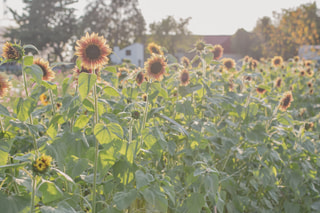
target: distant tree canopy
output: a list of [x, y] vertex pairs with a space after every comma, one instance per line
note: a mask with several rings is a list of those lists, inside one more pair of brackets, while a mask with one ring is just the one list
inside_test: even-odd
[[150, 34], [151, 32], [150, 40], [151, 40], [166, 48], [170, 52], [168, 53], [175, 54], [179, 49], [183, 49], [185, 50], [190, 47], [190, 42], [194, 42], [191, 36], [188, 36], [192, 33], [187, 29], [191, 17], [184, 19], [180, 18], [179, 21], [175, 20], [173, 16], [167, 16], [169, 17], [163, 19], [159, 22], [155, 22], [150, 24]]
[[85, 13], [82, 19], [81, 32], [95, 32], [106, 37], [111, 47], [118, 46], [122, 48], [134, 42], [138, 41], [143, 42], [145, 33], [145, 21], [140, 10], [138, 6], [138, 0], [111, 0], [107, 1], [103, 0], [95, 0], [87, 4]]
[[70, 6], [79, 0], [22, 0], [26, 5], [22, 14], [18, 14], [17, 12], [10, 8], [10, 10], [14, 17], [14, 19], [18, 25], [18, 28], [10, 28], [4, 36], [8, 37], [12, 40], [18, 40], [25, 44], [33, 44], [40, 50], [48, 49], [48, 46], [52, 48], [51, 52], [55, 54], [62, 62], [63, 60], [62, 52], [69, 40], [77, 32], [77, 20], [74, 14], [74, 9]]
[[[269, 17], [264, 17], [258, 20], [256, 25], [252, 33], [247, 33], [247, 39], [244, 32], [240, 29], [233, 37], [233, 47], [235, 51], [244, 55], [249, 55], [258, 58], [262, 56], [265, 57], [270, 57], [276, 55], [280, 55], [286, 59], [291, 58], [298, 54], [299, 47], [302, 45], [311, 45], [320, 44], [320, 18], [317, 14], [317, 7], [315, 3], [302, 5], [295, 9], [283, 9], [281, 13], [274, 13], [274, 24]], [[242, 44], [246, 43], [248, 46]]]

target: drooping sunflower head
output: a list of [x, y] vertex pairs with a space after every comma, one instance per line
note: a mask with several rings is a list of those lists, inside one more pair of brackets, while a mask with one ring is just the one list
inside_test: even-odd
[[129, 70], [125, 67], [119, 67], [118, 70], [117, 75], [120, 81], [126, 77], [128, 76]]
[[108, 60], [108, 56], [112, 51], [104, 38], [93, 32], [90, 36], [89, 33], [86, 33], [86, 36], [84, 36], [79, 40], [75, 43], [78, 45], [74, 48], [76, 49], [75, 55], [77, 55], [80, 59], [82, 63], [82, 66], [86, 68], [87, 69], [95, 69], [100, 68], [108, 63], [109, 59]]
[[213, 56], [214, 60], [217, 60], [221, 58], [223, 54], [224, 49], [219, 43], [218, 45], [214, 45], [213, 48], [212, 52], [214, 56], [214, 58]]
[[131, 112], [131, 117], [136, 120], [140, 118], [140, 112], [136, 110], [135, 110]]
[[7, 78], [3, 75], [1, 73], [0, 78], [0, 97], [5, 97], [3, 96], [7, 95], [8, 92], [11, 87], [11, 82], [9, 82]]
[[36, 173], [42, 173], [46, 172], [51, 165], [52, 159], [52, 157], [50, 156], [44, 155], [43, 153], [43, 155], [35, 160], [32, 165], [33, 167], [33, 171]]
[[53, 78], [54, 80], [55, 74], [52, 70], [49, 65], [49, 62], [41, 58], [36, 58], [35, 60], [34, 58], [33, 64], [35, 64], [37, 65], [41, 68], [43, 75], [42, 79], [46, 81], [51, 81]]
[[257, 93], [262, 95], [263, 94], [266, 92], [266, 89], [259, 87], [258, 86], [256, 90], [257, 92]]
[[167, 65], [167, 64], [163, 56], [159, 55], [153, 55], [145, 62], [144, 66], [148, 76], [152, 79], [158, 80], [162, 80], [163, 76], [165, 73], [165, 69]]
[[280, 67], [281, 66], [283, 62], [283, 58], [280, 56], [274, 56], [272, 60], [272, 65], [275, 67]]
[[190, 68], [191, 66], [190, 60], [186, 57], [184, 55], [181, 59], [181, 64], [186, 68]]
[[291, 91], [287, 91], [289, 92], [285, 92], [281, 100], [280, 99], [279, 109], [282, 111], [286, 111], [288, 107], [289, 108], [290, 107], [292, 100], [293, 102], [293, 97]]
[[281, 87], [282, 81], [282, 80], [279, 76], [275, 81], [275, 87], [277, 88]]
[[145, 79], [144, 73], [141, 71], [140, 70], [136, 76], [136, 79], [135, 79], [138, 86], [140, 86], [143, 82]]
[[252, 59], [249, 64], [251, 69], [253, 70], [257, 68], [258, 64], [258, 61], [254, 59]]
[[49, 104], [49, 100], [48, 96], [44, 95], [46, 94], [41, 94], [39, 97], [40, 100], [43, 105], [45, 106]]
[[306, 72], [307, 76], [312, 77], [314, 74], [313, 69], [310, 67], [309, 66], [306, 70]]
[[236, 64], [234, 60], [235, 59], [228, 58], [224, 58], [223, 63], [224, 66], [227, 70], [234, 69]]
[[251, 61], [252, 59], [250, 56], [246, 55], [243, 59], [244, 62], [247, 63]]
[[160, 46], [153, 42], [152, 42], [148, 44], [147, 48], [150, 53], [151, 54], [164, 55], [163, 50], [162, 52], [161, 46]]
[[205, 47], [205, 42], [202, 40], [198, 40], [195, 45], [196, 49], [196, 50], [201, 51], [203, 51]]
[[184, 69], [183, 69], [180, 74], [180, 79], [181, 85], [185, 86], [189, 84], [190, 77], [189, 74], [188, 70]]
[[24, 55], [24, 50], [22, 46], [18, 44], [15, 43], [13, 44], [7, 41], [3, 47], [3, 53], [2, 55], [5, 59], [10, 60], [21, 60]]

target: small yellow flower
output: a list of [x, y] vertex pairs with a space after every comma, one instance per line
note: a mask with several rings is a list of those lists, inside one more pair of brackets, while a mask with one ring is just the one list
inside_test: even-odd
[[13, 44], [7, 41], [3, 47], [3, 52], [2, 56], [6, 59], [13, 60], [21, 60], [24, 55], [24, 49], [18, 44]]
[[35, 172], [42, 173], [46, 172], [51, 165], [52, 159], [52, 158], [53, 157], [49, 156], [43, 154], [40, 158], [36, 159], [36, 161], [32, 164], [33, 166], [33, 171]]
[[41, 102], [44, 106], [48, 105], [49, 103], [48, 97], [44, 94], [41, 94], [39, 98]]
[[275, 56], [272, 60], [272, 65], [275, 67], [280, 67], [281, 66], [283, 62], [283, 58], [280, 56]]
[[148, 51], [152, 54], [164, 55], [163, 51], [161, 50], [161, 46], [160, 46], [153, 42], [152, 42], [150, 43], [149, 43], [147, 47]]

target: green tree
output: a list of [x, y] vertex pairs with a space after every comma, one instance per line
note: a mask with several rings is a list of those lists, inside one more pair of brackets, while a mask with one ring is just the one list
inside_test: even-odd
[[69, 42], [71, 37], [77, 32], [77, 20], [74, 13], [75, 9], [70, 6], [79, 0], [22, 0], [26, 5], [22, 14], [19, 14], [14, 10], [10, 8], [10, 10], [13, 15], [14, 19], [18, 25], [18, 28], [10, 28], [4, 36], [8, 37], [12, 40], [18, 40], [25, 44], [33, 44], [40, 50], [46, 50], [50, 53], [53, 53], [63, 62], [63, 52], [67, 43]]
[[107, 2], [104, 0], [95, 0], [92, 2], [88, 3], [87, 8], [83, 17], [82, 24], [82, 32], [96, 32], [106, 37], [108, 42], [111, 46], [116, 46], [123, 47], [128, 45], [134, 42], [143, 42], [145, 33], [145, 21], [139, 8], [138, 1], [136, 0], [111, 0]]
[[150, 39], [151, 40], [168, 49], [169, 53], [174, 54], [180, 49], [185, 50], [190, 49], [190, 43], [193, 43], [194, 41], [190, 35], [191, 33], [192, 32], [187, 29], [191, 17], [189, 17], [185, 19], [180, 18], [179, 21], [175, 20], [173, 16], [167, 16], [169, 17], [163, 19], [159, 22], [154, 22], [149, 25], [151, 34]]

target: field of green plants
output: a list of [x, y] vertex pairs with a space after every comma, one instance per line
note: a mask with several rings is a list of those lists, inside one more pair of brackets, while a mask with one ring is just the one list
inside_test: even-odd
[[199, 41], [195, 44], [194, 57], [178, 59], [166, 53], [165, 49], [153, 43], [148, 46], [150, 56], [141, 69], [129, 63], [110, 65], [107, 58], [111, 51], [104, 38], [88, 33], [77, 42], [75, 55], [79, 57], [73, 71], [62, 74], [52, 70], [55, 65], [26, 53], [30, 49], [36, 50], [35, 46], [5, 43], [1, 64], [14, 61], [22, 65], [22, 76], [18, 77], [0, 73], [0, 189], [0, 212], [13, 213], [21, 212], [66, 213], [80, 212], [109, 213], [127, 212], [134, 213], [150, 212], [191, 213], [283, 212], [287, 213], [320, 212], [320, 169], [319, 148], [320, 135], [319, 118], [320, 113], [319, 68], [315, 62], [296, 57], [285, 61], [278, 55], [273, 58], [256, 60], [246, 57], [238, 61], [221, 57], [224, 53], [220, 45], [212, 46]]

